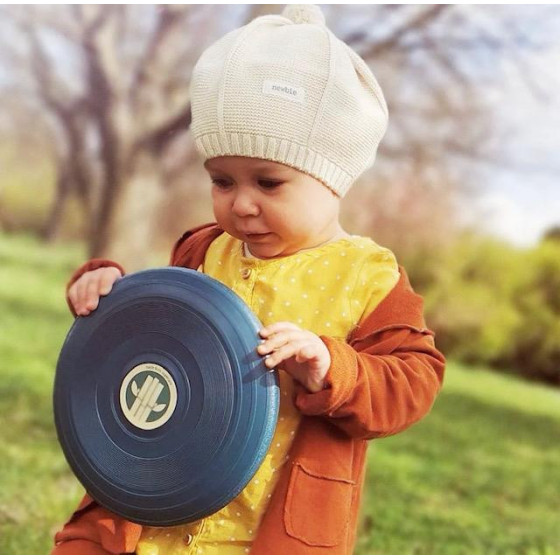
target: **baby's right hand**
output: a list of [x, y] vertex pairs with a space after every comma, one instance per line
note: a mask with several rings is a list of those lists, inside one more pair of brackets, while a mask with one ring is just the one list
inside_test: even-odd
[[122, 277], [121, 271], [114, 267], [104, 267], [96, 270], [84, 273], [68, 290], [68, 297], [77, 315], [87, 316], [98, 307], [99, 297], [107, 295], [111, 290], [115, 281]]

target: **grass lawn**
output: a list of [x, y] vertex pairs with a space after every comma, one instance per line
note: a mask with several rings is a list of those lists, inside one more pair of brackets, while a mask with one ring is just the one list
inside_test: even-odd
[[[430, 415], [407, 432], [370, 444], [367, 484], [363, 501], [357, 553], [406, 554], [515, 554], [560, 553], [560, 391], [505, 375], [452, 363], [448, 368], [445, 386]], [[64, 286], [71, 270], [84, 259], [79, 247], [46, 248], [30, 238], [0, 236], [0, 354], [3, 366], [0, 381], [0, 417], [3, 421], [0, 442], [3, 452], [0, 461], [0, 554], [40, 554], [50, 551], [53, 536], [79, 500], [82, 491], [67, 466], [56, 439], [51, 402], [52, 386], [57, 356], [72, 321], [63, 298]]]

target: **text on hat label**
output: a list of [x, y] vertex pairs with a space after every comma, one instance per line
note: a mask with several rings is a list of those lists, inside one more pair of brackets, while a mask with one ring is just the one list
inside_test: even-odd
[[301, 103], [305, 103], [305, 89], [301, 87], [269, 80], [264, 80], [262, 92], [269, 95], [275, 95], [287, 99]]

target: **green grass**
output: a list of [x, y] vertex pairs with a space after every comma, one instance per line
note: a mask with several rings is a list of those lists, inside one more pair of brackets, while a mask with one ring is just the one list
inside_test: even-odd
[[542, 554], [560, 553], [560, 534], [557, 529], [560, 518], [560, 391], [488, 371], [450, 364], [445, 385], [430, 415], [404, 433], [373, 443], [370, 447], [368, 470], [369, 481], [364, 499], [362, 527], [360, 533], [358, 553], [411, 554]]
[[[357, 553], [406, 554], [499, 554], [560, 553], [559, 523], [560, 513], [560, 392], [505, 375], [452, 363], [448, 368], [445, 386], [430, 415], [405, 432], [370, 444], [367, 483], [363, 501]], [[0, 381], [0, 417], [3, 421], [0, 442], [3, 452], [0, 461], [0, 554], [40, 554], [50, 551], [53, 534], [69, 516], [83, 492], [67, 466], [56, 439], [51, 402], [52, 386], [58, 353], [72, 321], [63, 297], [67, 276], [84, 257], [79, 247], [46, 247], [27, 237], [0, 236], [0, 354], [3, 366]]]
[[67, 516], [72, 503], [79, 499], [80, 489], [67, 466], [56, 439], [51, 401], [52, 387], [57, 356], [72, 320], [64, 299], [64, 286], [70, 272], [84, 257], [77, 248], [54, 249], [41, 246], [31, 238], [2, 236], [0, 240], [0, 354], [2, 361], [2, 374], [0, 378], [0, 417], [2, 421], [0, 441], [3, 452], [0, 461], [0, 554], [46, 553], [50, 548], [53, 532]]

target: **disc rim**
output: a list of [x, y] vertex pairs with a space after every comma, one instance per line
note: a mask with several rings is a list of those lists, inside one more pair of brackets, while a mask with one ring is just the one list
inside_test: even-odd
[[[69, 396], [70, 387], [66, 386], [65, 372], [61, 373], [65, 366], [65, 348], [82, 329], [81, 325], [89, 324], [94, 331], [94, 326], [119, 308], [119, 302], [140, 285], [146, 290], [151, 283], [161, 285], [163, 278], [167, 282], [192, 288], [193, 282], [202, 282], [209, 287], [209, 293], [214, 295], [213, 300], [219, 299], [224, 305], [229, 304], [253, 328], [254, 340], [247, 339], [246, 345], [254, 344], [254, 353], [260, 339], [257, 334], [262, 326], [245, 302], [230, 289], [216, 280], [196, 271], [174, 267], [166, 267], [127, 275], [118, 281], [109, 295], [101, 299], [97, 311], [87, 317], [77, 317], [68, 334], [59, 357], [53, 395], [56, 427], [62, 449], [71, 468], [91, 496], [104, 507], [132, 521], [146, 525], [165, 526], [187, 523], [210, 515], [223, 507], [238, 495], [255, 474], [263, 460], [272, 440], [278, 415], [279, 399], [278, 371], [267, 369], [261, 357], [257, 380], [266, 374], [271, 381], [257, 396], [265, 412], [265, 423], [261, 430], [250, 466], [234, 486], [231, 493], [223, 499], [217, 497], [208, 505], [207, 510], [190, 513], [182, 510], [181, 504], [164, 508], [158, 507], [156, 503], [162, 496], [157, 498], [142, 496], [138, 499], [145, 504], [141, 507], [137, 505], [129, 506], [114, 498], [110, 493], [114, 490], [121, 492], [121, 488], [113, 488], [110, 481], [105, 480], [101, 486], [96, 473], [91, 473], [91, 465], [84, 466], [85, 452], [78, 445], [82, 436], [74, 431], [64, 406]], [[248, 385], [254, 390], [254, 384]], [[151, 501], [153, 506], [146, 506]]]

